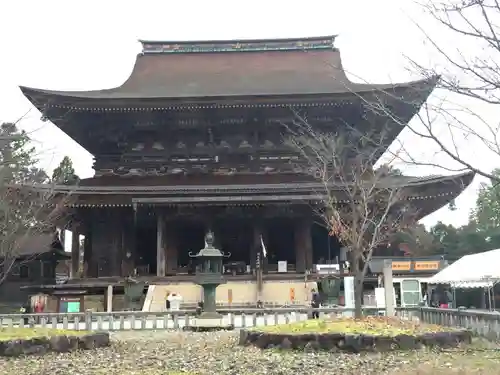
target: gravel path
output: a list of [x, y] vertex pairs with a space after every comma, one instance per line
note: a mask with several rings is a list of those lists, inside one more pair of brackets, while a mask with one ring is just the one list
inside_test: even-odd
[[[113, 334], [113, 347], [93, 351], [47, 355], [40, 357], [33, 356], [13, 359], [0, 358], [0, 374], [31, 375], [89, 375], [145, 375], [212, 374], [216, 375], [305, 374], [311, 375], [322, 374], [362, 375], [375, 374], [427, 374], [427, 372], [416, 372], [417, 364], [429, 363], [432, 371], [428, 373], [459, 374], [455, 372], [436, 372], [435, 366], [451, 369], [455, 357], [463, 357], [463, 353], [400, 353], [360, 355], [332, 353], [283, 352], [272, 350], [263, 351], [253, 348], [237, 346], [238, 332], [202, 333], [137, 331]], [[496, 355], [492, 360], [496, 367], [500, 369], [500, 356]], [[479, 373], [466, 371], [460, 374]], [[475, 360], [477, 365], [478, 356]]]

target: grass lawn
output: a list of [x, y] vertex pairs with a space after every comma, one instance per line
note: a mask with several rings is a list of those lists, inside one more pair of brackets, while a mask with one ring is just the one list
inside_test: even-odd
[[0, 328], [0, 341], [6, 341], [18, 339], [27, 339], [43, 337], [49, 337], [66, 335], [67, 336], [81, 336], [89, 332], [84, 331], [79, 331], [59, 329], [41, 328]]
[[427, 324], [420, 324], [416, 322], [401, 320], [396, 318], [382, 317], [366, 317], [361, 319], [345, 318], [332, 318], [308, 320], [300, 322], [254, 328], [257, 330], [263, 332], [286, 334], [323, 333], [371, 334], [369, 335], [388, 336], [390, 337], [402, 334], [411, 335], [438, 332], [446, 332], [453, 331], [453, 328]]

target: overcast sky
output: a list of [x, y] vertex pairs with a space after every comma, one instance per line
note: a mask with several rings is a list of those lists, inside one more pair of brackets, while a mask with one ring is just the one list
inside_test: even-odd
[[[108, 0], [104, 1], [19, 0], [0, 3], [0, 121], [10, 121], [18, 118], [31, 108], [30, 104], [21, 94], [18, 85], [57, 90], [83, 90], [109, 88], [120, 85], [129, 76], [137, 54], [141, 47], [137, 39], [164, 40], [180, 40], [299, 37], [338, 34], [336, 45], [341, 49], [344, 66], [352, 80], [380, 83], [402, 81], [413, 78], [407, 69], [408, 62], [404, 55], [419, 58], [428, 54], [428, 48], [423, 42], [423, 36], [413, 22], [418, 23], [430, 33], [438, 34], [444, 43], [458, 43], [452, 39], [447, 40], [420, 12], [413, 0], [357, 0], [341, 1], [311, 0], [299, 2], [277, 0], [227, 1], [218, 0], [148, 1]], [[40, 113], [33, 109], [21, 125], [29, 131], [39, 150], [43, 166], [48, 169], [54, 168], [65, 155], [71, 156], [80, 177], [92, 177], [92, 157], [54, 125], [40, 122]], [[424, 219], [427, 226], [439, 220], [456, 225], [465, 224], [470, 209], [474, 204], [478, 180], [457, 201], [458, 211], [451, 212], [445, 208]], [[401, 136], [406, 148], [422, 153], [433, 147], [408, 134]], [[498, 161], [469, 146], [470, 156], [482, 161], [481, 165], [486, 171], [498, 166]], [[404, 171], [415, 174], [434, 174], [443, 172], [425, 168], [408, 168]]]

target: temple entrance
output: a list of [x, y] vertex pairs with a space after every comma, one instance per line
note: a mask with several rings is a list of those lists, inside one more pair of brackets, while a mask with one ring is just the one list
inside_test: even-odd
[[228, 218], [216, 222], [214, 226], [215, 238], [215, 244], [223, 253], [230, 253], [230, 257], [224, 260], [224, 263], [238, 263], [239, 266], [235, 264], [235, 268], [239, 269], [244, 268], [251, 263], [250, 256], [253, 243], [253, 228], [250, 221], [236, 218]]
[[136, 230], [136, 257], [135, 262], [137, 273], [139, 276], [146, 275], [156, 274], [157, 262], [157, 221], [156, 216], [145, 212], [143, 215], [138, 215], [135, 226]]
[[180, 273], [193, 273], [195, 272], [193, 259], [189, 255], [189, 253], [195, 254], [205, 247], [205, 237], [207, 229], [204, 223], [200, 221], [190, 221], [186, 220], [184, 221], [180, 221], [176, 226], [177, 233], [176, 238], [177, 238], [178, 264], [178, 269]]
[[295, 255], [295, 238], [294, 234], [295, 230], [293, 221], [289, 219], [280, 219], [276, 218], [269, 222], [266, 227], [266, 231], [264, 236], [264, 240], [267, 251], [267, 255], [268, 271], [278, 271], [278, 261], [286, 261], [289, 267], [295, 265], [296, 258]]
[[314, 223], [311, 230], [313, 251], [313, 264], [334, 264], [338, 263], [340, 254], [340, 250], [342, 246], [340, 242], [336, 236], [330, 236], [326, 227], [317, 223]]

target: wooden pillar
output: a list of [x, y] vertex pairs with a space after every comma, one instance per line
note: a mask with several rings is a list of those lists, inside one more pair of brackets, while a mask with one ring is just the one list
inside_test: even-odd
[[303, 273], [307, 270], [312, 269], [312, 247], [311, 226], [311, 222], [308, 220], [302, 220], [297, 222], [295, 228], [295, 247], [296, 265], [296, 269], [298, 273]]
[[91, 240], [92, 233], [89, 225], [85, 232], [84, 246], [83, 267], [83, 273], [84, 277], [91, 277], [92, 275], [93, 270], [92, 255], [92, 238]]
[[132, 214], [129, 210], [123, 224], [121, 232], [122, 234], [121, 265], [120, 276], [125, 277], [132, 276], [134, 268], [134, 263], [133, 259], [134, 255], [135, 237], [135, 230], [133, 218]]
[[110, 212], [110, 221], [112, 222], [112, 226], [113, 230], [111, 234], [110, 245], [109, 253], [107, 258], [109, 266], [109, 276], [120, 276], [121, 272], [122, 243], [122, 216], [119, 208], [112, 208], [113, 212]]
[[304, 229], [303, 229], [305, 233], [304, 235], [305, 245], [305, 260], [306, 270], [312, 270], [313, 266], [313, 256], [312, 235], [311, 231], [312, 227], [312, 223], [311, 220], [307, 220], [304, 224]]
[[176, 233], [173, 222], [167, 222], [166, 224], [165, 237], [164, 241], [165, 245], [164, 249], [165, 251], [165, 255], [166, 267], [167, 273], [173, 273], [177, 270], [178, 264], [178, 247]]
[[79, 235], [79, 231], [77, 226], [72, 227], [72, 236], [71, 259], [71, 278], [74, 279], [80, 278], [80, 272], [79, 274], [80, 264], [80, 252]]
[[165, 268], [166, 264], [165, 235], [165, 222], [164, 218], [163, 213], [159, 212], [157, 214], [157, 267], [156, 274], [160, 277], [165, 276], [166, 269]]
[[[253, 228], [253, 238], [250, 251], [251, 251], [250, 259], [250, 263], [252, 272], [255, 272], [257, 267], [256, 268], [257, 254], [262, 251], [261, 250], [261, 242], [260, 238], [261, 234], [261, 228], [259, 224], [255, 224]], [[260, 262], [262, 266], [262, 255], [261, 253]]]

